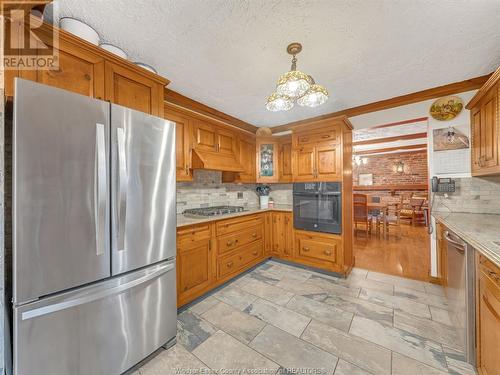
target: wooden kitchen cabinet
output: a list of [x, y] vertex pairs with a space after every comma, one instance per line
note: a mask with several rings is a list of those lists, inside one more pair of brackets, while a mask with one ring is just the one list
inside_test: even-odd
[[267, 256], [271, 256], [273, 249], [273, 239], [272, 218], [272, 212], [266, 212], [264, 215], [264, 247], [265, 253]]
[[271, 253], [274, 256], [279, 256], [277, 257], [283, 256], [284, 252], [285, 242], [285, 237], [284, 218], [281, 212], [271, 212], [272, 230], [272, 235], [273, 243]]
[[279, 183], [288, 183], [293, 181], [292, 166], [292, 141], [291, 136], [285, 136], [279, 138], [279, 172]]
[[283, 212], [284, 223], [283, 228], [285, 240], [284, 241], [283, 256], [286, 258], [292, 258], [294, 255], [294, 237], [293, 216], [293, 212]]
[[192, 121], [189, 117], [184, 115], [181, 113], [174, 111], [167, 105], [165, 105], [164, 112], [164, 117], [167, 119], [176, 123], [176, 181], [191, 181], [193, 177], [191, 167], [191, 125]]
[[238, 149], [237, 153], [238, 157], [238, 161], [243, 168], [243, 172], [222, 172], [222, 181], [225, 182], [252, 183], [256, 183], [256, 152], [255, 154], [256, 147], [255, 136], [250, 134], [240, 133], [238, 136]]
[[163, 85], [159, 84], [155, 81], [115, 63], [106, 61], [105, 66], [105, 100], [130, 108], [157, 116], [163, 117]]
[[295, 233], [295, 254], [294, 258], [300, 262], [309, 266], [322, 268], [334, 272], [342, 272], [342, 240], [341, 236], [325, 233], [296, 230]]
[[322, 128], [299, 131], [293, 135], [293, 150], [294, 158], [292, 175], [295, 182], [332, 181], [339, 181], [342, 177], [342, 145], [339, 141], [340, 128], [337, 124]]
[[237, 153], [237, 136], [235, 132], [223, 126], [216, 125], [207, 121], [195, 120], [193, 128], [193, 145], [194, 149], [204, 152], [208, 152], [212, 153], [214, 157], [220, 156], [223, 157], [228, 157], [236, 160], [238, 156]]
[[262, 183], [275, 183], [279, 181], [279, 144], [276, 137], [257, 137], [256, 144], [256, 158], [257, 182]]
[[177, 229], [177, 272], [178, 294], [177, 298], [179, 306], [184, 304], [194, 299], [206, 291], [214, 281], [212, 246], [212, 231], [209, 224], [202, 224], [200, 225]]
[[[94, 98], [105, 100], [161, 117], [163, 116], [163, 87], [169, 83], [168, 79], [163, 78], [84, 40], [63, 30], [58, 30], [58, 47], [59, 59], [57, 69], [49, 70], [36, 69], [30, 70], [5, 70], [5, 96], [14, 96], [13, 82], [15, 77], [23, 78], [63, 89]], [[52, 35], [54, 26], [45, 23], [37, 29], [37, 35], [42, 43], [48, 46], [52, 46]]]
[[500, 157], [499, 153], [500, 135], [500, 117], [498, 111], [500, 107], [499, 101], [500, 97], [499, 93], [500, 87], [500, 67], [476, 94], [467, 105], [466, 108], [470, 109], [471, 123], [472, 172], [474, 176], [500, 174]]
[[493, 263], [481, 255], [476, 258], [479, 259], [478, 275], [478, 285], [477, 318], [476, 317], [477, 327], [477, 364], [480, 374], [485, 375], [500, 375], [500, 273], [500, 268], [496, 267]]

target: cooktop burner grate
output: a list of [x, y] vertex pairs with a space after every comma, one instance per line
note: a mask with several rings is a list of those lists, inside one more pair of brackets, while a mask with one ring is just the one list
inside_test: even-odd
[[240, 206], [216, 206], [212, 207], [208, 207], [183, 210], [183, 214], [187, 216], [206, 217], [215, 216], [233, 213], [241, 212], [245, 211], [244, 207]]

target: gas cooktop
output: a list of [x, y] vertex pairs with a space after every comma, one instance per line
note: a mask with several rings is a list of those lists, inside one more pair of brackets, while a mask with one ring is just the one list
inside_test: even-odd
[[212, 207], [199, 208], [191, 209], [187, 209], [183, 211], [183, 215], [191, 217], [206, 217], [215, 216], [233, 213], [241, 212], [245, 211], [244, 207], [240, 206], [216, 206]]

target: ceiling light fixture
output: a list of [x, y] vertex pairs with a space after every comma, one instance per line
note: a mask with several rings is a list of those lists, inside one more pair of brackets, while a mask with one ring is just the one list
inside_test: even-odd
[[292, 61], [291, 70], [281, 75], [278, 80], [276, 87], [276, 92], [267, 98], [266, 108], [270, 111], [285, 111], [293, 108], [295, 100], [301, 106], [316, 107], [326, 102], [328, 98], [328, 92], [325, 87], [316, 84], [312, 77], [296, 69], [297, 61], [296, 55], [302, 51], [302, 44], [294, 42], [287, 46], [287, 52], [292, 56]]

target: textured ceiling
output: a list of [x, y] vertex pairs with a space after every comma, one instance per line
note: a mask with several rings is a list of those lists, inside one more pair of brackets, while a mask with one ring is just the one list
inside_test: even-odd
[[[127, 51], [132, 60], [143, 61], [157, 68], [160, 74], [171, 80], [170, 88], [203, 103], [258, 126], [273, 126], [474, 77], [493, 71], [500, 64], [500, 0], [213, 0], [85, 0], [59, 0], [59, 16], [71, 16], [84, 20], [96, 29], [104, 40], [115, 44]], [[324, 105], [314, 109], [297, 107], [287, 112], [271, 113], [264, 109], [265, 97], [272, 93], [278, 76], [289, 69], [290, 60], [284, 48], [292, 41], [300, 41], [304, 47], [298, 58], [298, 68], [311, 75], [331, 92], [330, 100]]]

